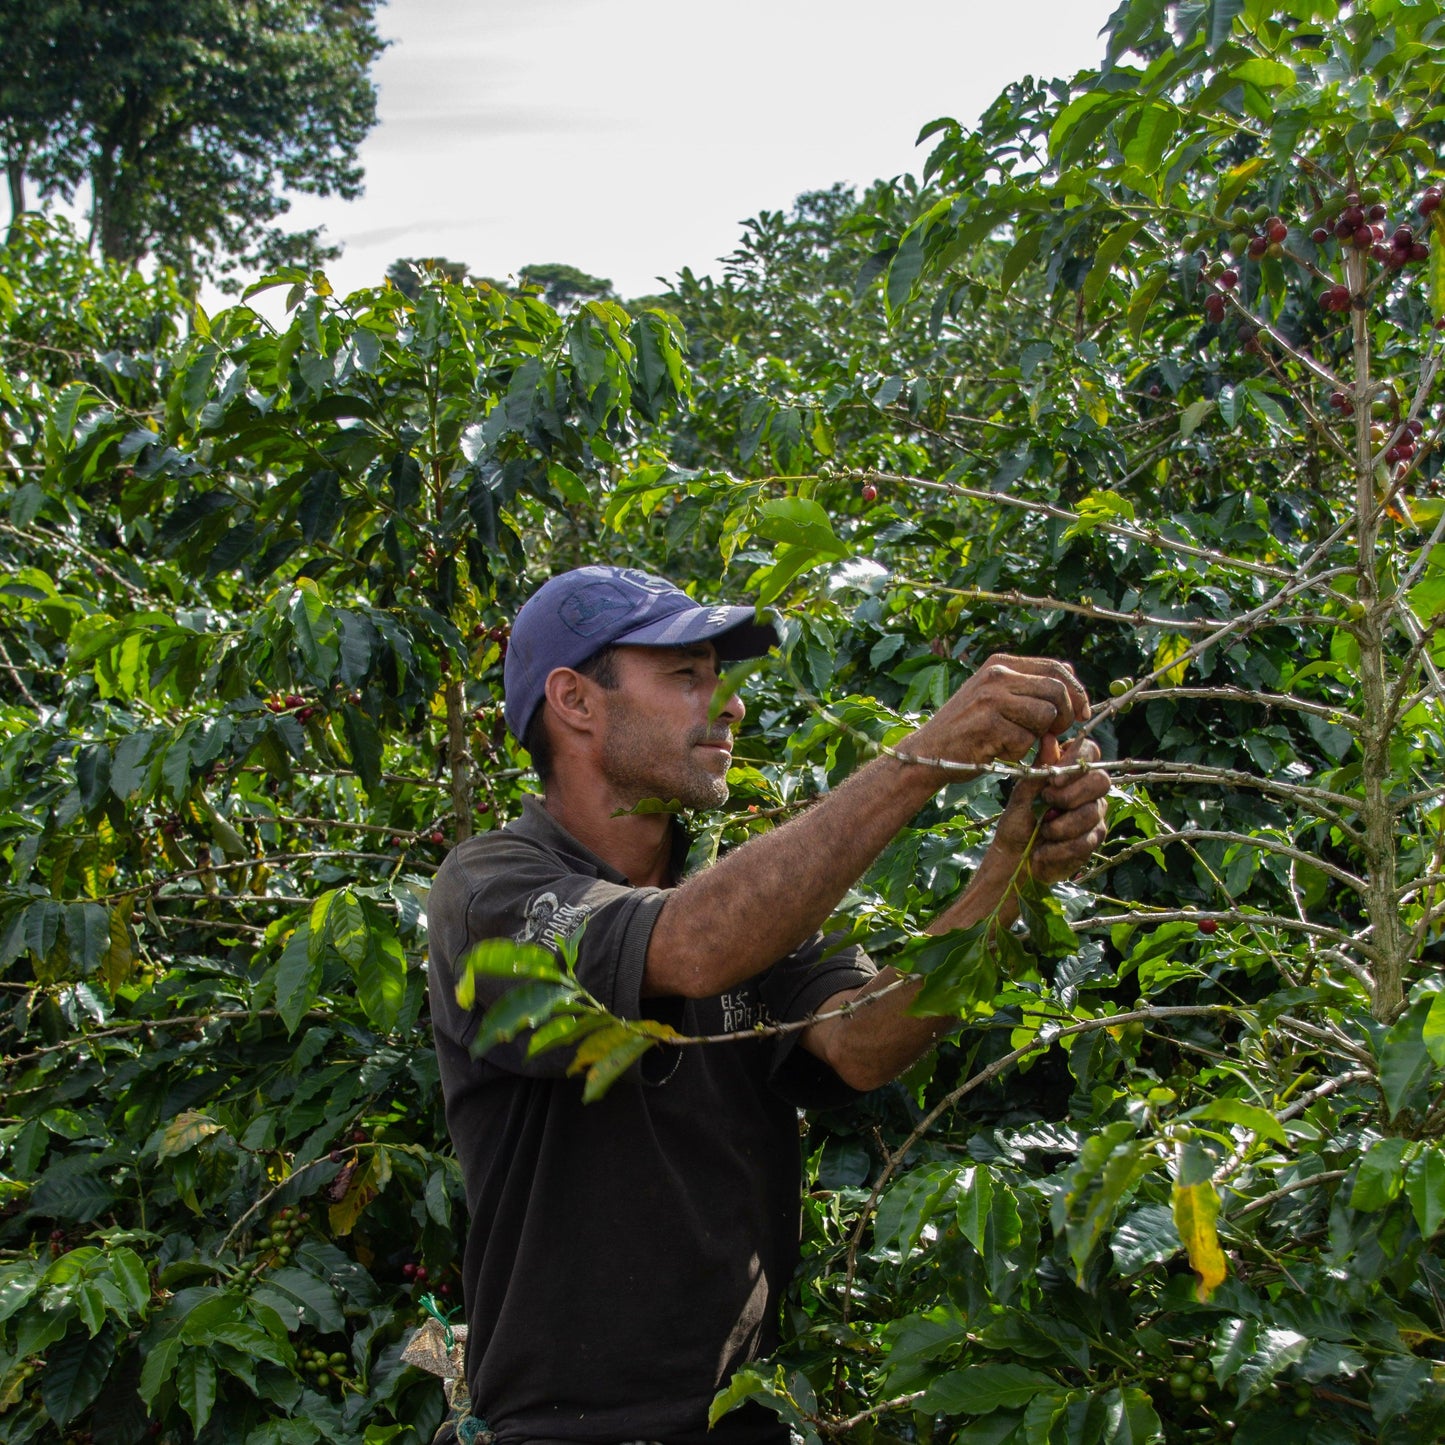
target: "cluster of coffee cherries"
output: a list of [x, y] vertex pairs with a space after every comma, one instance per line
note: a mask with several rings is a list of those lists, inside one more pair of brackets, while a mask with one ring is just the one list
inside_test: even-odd
[[282, 1265], [290, 1259], [310, 1220], [310, 1212], [287, 1205], [281, 1208], [270, 1222], [268, 1232], [253, 1238], [251, 1256], [239, 1267], [238, 1276], [242, 1282], [253, 1280], [269, 1268]]
[[506, 647], [510, 634], [510, 625], [505, 623], [490, 626], [479, 621], [472, 627], [470, 635], [474, 641], [484, 640], [497, 643], [505, 656]]
[[1289, 226], [1280, 216], [1269, 213], [1266, 207], [1260, 205], [1252, 214], [1237, 207], [1230, 219], [1236, 228], [1230, 239], [1230, 250], [1238, 257], [1247, 257], [1257, 261], [1266, 257], [1277, 258], [1283, 255], [1285, 242], [1288, 236]]
[[[350, 1130], [347, 1136], [350, 1143], [357, 1145], [370, 1142], [371, 1136], [364, 1128], [357, 1126]], [[333, 1148], [328, 1155], [330, 1162], [340, 1164], [345, 1161], [345, 1154], [342, 1148]], [[404, 846], [404, 840], [398, 835], [393, 837], [391, 841], [394, 846]]]
[[[1392, 426], [1378, 420], [1372, 422], [1370, 429], [1371, 440], [1377, 450], [1384, 447], [1382, 459], [1388, 466], [1399, 469], [1397, 476], [1407, 469], [1416, 456], [1425, 425], [1419, 418], [1410, 418], [1402, 423], [1397, 422]], [[1331, 409], [1343, 415], [1354, 410], [1354, 396], [1344, 389], [1331, 392], [1328, 400]]]
[[[1368, 254], [1390, 273], [1428, 259], [1429, 247], [1426, 235], [1431, 218], [1445, 197], [1445, 188], [1431, 184], [1414, 206], [1423, 224], [1398, 223], [1387, 238], [1387, 209], [1378, 191], [1348, 191], [1320, 210], [1309, 236], [1318, 248], [1334, 242]], [[1227, 246], [1238, 262], [1285, 256], [1290, 224], [1262, 204], [1252, 210], [1237, 206], [1227, 218], [1217, 219], [1216, 225], [1233, 228]], [[1218, 325], [1228, 309], [1225, 293], [1239, 284], [1239, 272], [1217, 260], [1201, 268], [1203, 275], [1216, 286], [1204, 299], [1203, 308], [1208, 321]], [[1321, 307], [1328, 312], [1347, 312], [1355, 300], [1348, 285], [1338, 283], [1329, 286], [1318, 296]], [[1200, 231], [1184, 237], [1183, 248], [1190, 252], [1205, 244], [1208, 238]]]
[[[1203, 275], [1218, 287], [1206, 297], [1204, 303], [1205, 316], [1211, 324], [1218, 325], [1223, 321], [1227, 307], [1225, 292], [1233, 291], [1239, 284], [1239, 274], [1237, 270], [1216, 260], [1205, 267]], [[1243, 315], [1236, 329], [1236, 336], [1245, 352], [1255, 354], [1261, 353], [1261, 328], [1247, 315]]]
[[[1317, 246], [1327, 244], [1332, 237], [1358, 250], [1370, 252], [1377, 260], [1397, 270], [1412, 261], [1423, 261], [1428, 255], [1428, 243], [1417, 238], [1411, 225], [1401, 224], [1394, 230], [1389, 244], [1385, 245], [1386, 206], [1377, 200], [1367, 205], [1359, 192], [1350, 192], [1344, 196], [1344, 206], [1332, 228], [1321, 224], [1312, 230], [1311, 238]], [[1425, 192], [1416, 208], [1426, 219], [1439, 206], [1441, 193], [1439, 187], [1431, 187]]]
[[[1278, 257], [1283, 254], [1283, 245], [1288, 235], [1289, 226], [1281, 217], [1272, 213], [1267, 205], [1261, 204], [1252, 210], [1237, 205], [1227, 218], [1219, 218], [1213, 223], [1230, 232], [1228, 247], [1236, 257], [1258, 260], [1266, 256]], [[1207, 244], [1208, 238], [1204, 231], [1198, 231], [1183, 237], [1182, 245], [1185, 252], [1192, 252]]]
[[298, 1362], [303, 1373], [308, 1376], [311, 1382], [320, 1387], [341, 1386], [350, 1378], [348, 1356], [341, 1351], [327, 1352], [319, 1348], [303, 1347], [297, 1351]]
[[[1384, 453], [1384, 461], [1391, 466], [1410, 462], [1415, 457], [1418, 439], [1423, 435], [1423, 423], [1417, 419], [1411, 419], [1406, 422], [1401, 434], [1394, 439]], [[1383, 437], [1376, 438], [1382, 441]]]
[[1237, 1416], [1254, 1414], [1269, 1406], [1276, 1411], [1284, 1405], [1295, 1419], [1304, 1420], [1313, 1413], [1315, 1398], [1314, 1388], [1306, 1382], [1279, 1382], [1273, 1394], [1258, 1393], [1242, 1403], [1230, 1388], [1217, 1386], [1209, 1360], [1207, 1346], [1200, 1345], [1191, 1353], [1183, 1349], [1175, 1356], [1173, 1372], [1166, 1378], [1169, 1395], [1178, 1403], [1174, 1408], [1175, 1417], [1206, 1419], [1209, 1425], [1197, 1431], [1186, 1431], [1185, 1438], [1215, 1441], [1229, 1439], [1235, 1432]]
[[1188, 1399], [1197, 1404], [1204, 1404], [1212, 1394], [1213, 1371], [1206, 1358], [1199, 1356], [1180, 1356], [1175, 1361], [1176, 1368], [1169, 1378], [1168, 1387], [1171, 1395], [1178, 1400]]
[[[1368, 254], [1389, 272], [1398, 272], [1411, 264], [1425, 261], [1429, 255], [1428, 241], [1409, 223], [1398, 224], [1386, 240], [1387, 209], [1376, 193], [1352, 192], [1343, 197], [1343, 207], [1332, 223], [1315, 225], [1310, 238], [1320, 247], [1337, 240], [1342, 248], [1349, 247]], [[1321, 308], [1332, 313], [1350, 310], [1353, 299], [1348, 285], [1337, 283], [1326, 288], [1319, 296]], [[1414, 208], [1425, 224], [1442, 203], [1441, 187], [1432, 185], [1425, 190]]]
[[[265, 708], [274, 714], [289, 712], [294, 713], [298, 721], [304, 725], [324, 713], [325, 709], [320, 705], [311, 703], [302, 695], [292, 693], [283, 695], [274, 695], [266, 700]], [[353, 700], [359, 703], [361, 697], [357, 693]]]
[[1217, 262], [1217, 274], [1209, 274], [1216, 270], [1212, 266], [1206, 273], [1219, 289], [1207, 295], [1204, 302], [1204, 309], [1207, 319], [1212, 323], [1218, 325], [1223, 319], [1228, 306], [1223, 291], [1235, 289], [1239, 280], [1238, 272], [1232, 268], [1226, 268]]

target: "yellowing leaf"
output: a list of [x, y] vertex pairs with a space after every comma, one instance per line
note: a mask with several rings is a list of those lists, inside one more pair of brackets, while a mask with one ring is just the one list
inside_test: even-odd
[[382, 1151], [378, 1150], [372, 1154], [365, 1164], [353, 1169], [342, 1197], [328, 1208], [328, 1219], [333, 1234], [337, 1236], [349, 1235], [359, 1217], [366, 1207], [379, 1193], [390, 1176], [390, 1166]]
[[1201, 1302], [1206, 1302], [1227, 1276], [1227, 1263], [1219, 1244], [1216, 1227], [1219, 1208], [1219, 1199], [1212, 1183], [1206, 1180], [1199, 1183], [1187, 1185], [1176, 1183], [1173, 1188], [1173, 1213], [1176, 1226], [1187, 1250], [1190, 1264], [1198, 1276], [1196, 1291]]
[[134, 958], [127, 918], [132, 906], [128, 895], [110, 909], [109, 922], [109, 943], [102, 959], [101, 970], [112, 999], [129, 978], [134, 966]]
[[1267, 163], [1269, 158], [1264, 155], [1259, 155], [1231, 169], [1224, 177], [1216, 194], [1215, 207], [1217, 214], [1223, 214], [1250, 181]]
[[197, 1146], [206, 1138], [222, 1129], [222, 1125], [203, 1113], [188, 1110], [177, 1116], [164, 1130], [158, 1152], [158, 1160], [182, 1153]]
[[1095, 388], [1089, 382], [1082, 382], [1081, 387], [1081, 409], [1101, 427], [1107, 425], [1109, 414], [1107, 406], [1102, 397], [1098, 395]]
[[1161, 641], [1154, 658], [1153, 667], [1157, 674], [1161, 668], [1167, 669], [1159, 674], [1159, 681], [1166, 686], [1182, 686], [1187, 670], [1187, 664], [1183, 663], [1176, 666], [1168, 665], [1188, 651], [1188, 641], [1181, 635], [1167, 633]]

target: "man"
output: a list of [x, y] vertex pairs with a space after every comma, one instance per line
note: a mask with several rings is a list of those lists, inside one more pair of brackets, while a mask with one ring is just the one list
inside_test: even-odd
[[[725, 802], [732, 736], [745, 711], [735, 695], [710, 716], [723, 665], [765, 651], [776, 635], [746, 607], [702, 607], [670, 583], [633, 570], [588, 566], [550, 580], [525, 604], [514, 624], [504, 677], [508, 726], [530, 751], [545, 790], [511, 826], [462, 843], [439, 869], [429, 903], [433, 1019], [449, 1125], [465, 1178], [471, 1221], [464, 1262], [471, 1406], [504, 1445], [650, 1440], [672, 1445], [786, 1445], [787, 1433], [765, 1409], [745, 1405], [707, 1432], [708, 1402], [738, 1367], [775, 1347], [778, 1306], [798, 1257], [800, 1175], [796, 1108], [841, 1102], [894, 1077], [958, 1022], [909, 1015], [916, 989], [854, 948], [827, 949], [817, 930], [886, 844], [952, 776], [937, 764], [1020, 760], [1036, 745], [1044, 767], [1098, 758], [1091, 742], [1059, 747], [1057, 738], [1090, 710], [1071, 669], [1055, 661], [994, 657], [890, 757], [878, 757], [797, 818], [683, 880], [684, 839], [667, 813], [633, 811], [644, 797], [705, 809]], [[524, 1038], [473, 1060], [466, 1047], [499, 982], [467, 1013], [455, 1001], [455, 968], [473, 943], [498, 936], [554, 945], [581, 930], [576, 967], [583, 985], [619, 1016], [661, 1018], [692, 1037], [813, 1019], [808, 1028], [731, 1043], [653, 1050], [600, 1101], [585, 1106], [562, 1049], [527, 1058]], [[937, 932], [1017, 912], [1009, 884], [1022, 864], [1044, 883], [1071, 874], [1103, 840], [1105, 776], [1077, 769], [1017, 784], [976, 878], [932, 926]]]

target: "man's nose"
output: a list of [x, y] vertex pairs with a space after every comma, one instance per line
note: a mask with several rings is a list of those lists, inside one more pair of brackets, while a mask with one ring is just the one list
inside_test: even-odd
[[717, 716], [725, 720], [729, 727], [735, 727], [741, 722], [747, 710], [739, 694], [733, 693], [726, 700], [717, 711]]

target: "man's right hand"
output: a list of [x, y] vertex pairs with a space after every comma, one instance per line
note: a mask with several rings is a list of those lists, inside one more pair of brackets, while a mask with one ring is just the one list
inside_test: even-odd
[[933, 717], [897, 748], [900, 753], [913, 757], [941, 759], [956, 763], [984, 765], [996, 761], [1014, 762], [1024, 757], [1045, 734], [1060, 735], [1076, 722], [1086, 720], [1090, 714], [1089, 698], [1070, 666], [1054, 660], [994, 654], [967, 680]]

